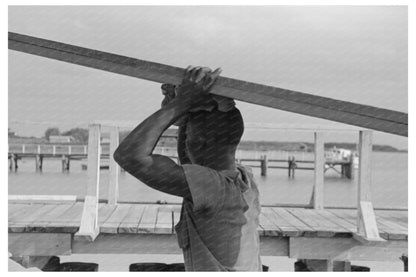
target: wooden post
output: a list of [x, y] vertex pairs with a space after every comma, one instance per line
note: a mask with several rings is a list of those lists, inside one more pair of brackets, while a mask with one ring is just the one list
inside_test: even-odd
[[88, 173], [87, 191], [84, 204], [79, 231], [75, 234], [74, 239], [84, 241], [94, 241], [99, 234], [98, 217], [99, 182], [100, 164], [100, 124], [91, 124], [89, 127], [88, 154]]
[[68, 155], [71, 155], [72, 153], [72, 147], [70, 144], [68, 147]]
[[35, 157], [35, 170], [36, 172], [40, 171], [40, 156], [38, 153]]
[[87, 147], [85, 144], [83, 148], [84, 151], [84, 155], [87, 155]]
[[359, 131], [359, 164], [358, 179], [357, 202], [357, 229], [358, 239], [363, 239], [366, 241], [382, 241], [379, 235], [375, 216], [371, 200], [371, 164], [372, 142], [372, 131]]
[[313, 195], [312, 200], [312, 204], [314, 209], [324, 209], [324, 167], [325, 165], [324, 146], [323, 132], [315, 132], [314, 136], [315, 138], [315, 148], [314, 152], [315, 156], [314, 179]]
[[267, 176], [268, 161], [267, 156], [268, 155], [263, 155], [261, 158], [261, 176]]
[[24, 155], [25, 151], [25, 144], [22, 144], [22, 152]]
[[53, 145], [52, 153], [54, 157], [56, 154], [56, 145]]
[[37, 145], [37, 154], [40, 154], [41, 153], [41, 149], [40, 145]]
[[119, 192], [119, 186], [118, 181], [120, 169], [119, 166], [114, 159], [113, 155], [119, 144], [119, 131], [118, 127], [112, 127], [110, 131], [110, 141], [109, 164], [109, 183], [108, 200], [108, 204], [116, 205], [118, 200]]

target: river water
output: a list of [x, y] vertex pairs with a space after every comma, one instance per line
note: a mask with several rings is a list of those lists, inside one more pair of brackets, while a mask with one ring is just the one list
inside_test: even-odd
[[[71, 168], [69, 173], [61, 173], [61, 163], [59, 159], [45, 159], [43, 173], [35, 172], [35, 164], [34, 159], [27, 158], [19, 161], [19, 168], [17, 172], [9, 172], [8, 190], [9, 194], [76, 195], [82, 198], [85, 194], [87, 181], [87, 171], [81, 170], [81, 164], [87, 161], [71, 161]], [[408, 153], [390, 153], [374, 152], [372, 158], [372, 199], [375, 207], [407, 207], [408, 199], [407, 187], [408, 179]], [[266, 177], [260, 177], [260, 168], [253, 168], [253, 172], [260, 189], [260, 200], [263, 205], [289, 204], [306, 204], [310, 200], [313, 184], [313, 170], [297, 170], [294, 179], [288, 178], [287, 170], [281, 169], [269, 169]], [[357, 178], [352, 179], [341, 178], [339, 174], [332, 170], [328, 170], [325, 174], [325, 193], [324, 200], [326, 206], [356, 206]], [[162, 193], [148, 187], [127, 173], [122, 172], [119, 179], [120, 201], [147, 202], [166, 201], [170, 203], [181, 203], [181, 198]], [[100, 198], [107, 199], [108, 191], [108, 170], [102, 170], [100, 176]], [[297, 159], [313, 160], [312, 154], [308, 153], [303, 157]]]

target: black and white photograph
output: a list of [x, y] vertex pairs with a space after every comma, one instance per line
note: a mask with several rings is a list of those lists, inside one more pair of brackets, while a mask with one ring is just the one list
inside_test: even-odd
[[218, 5], [155, 5], [7, 5], [7, 101], [7, 139], [8, 163], [3, 169], [7, 178], [7, 215], [8, 271], [143, 272], [200, 272], [223, 271], [270, 272], [408, 272], [408, 218], [409, 190], [408, 95], [409, 5]]

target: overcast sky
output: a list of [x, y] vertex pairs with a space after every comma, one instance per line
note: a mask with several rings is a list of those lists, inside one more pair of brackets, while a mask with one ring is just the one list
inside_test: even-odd
[[[161, 6], [155, 7], [64, 7], [9, 7], [9, 31], [25, 34], [157, 62], [183, 67], [190, 64], [222, 67], [224, 76], [291, 89], [323, 96], [407, 112], [407, 7], [380, 7], [271, 6], [263, 7], [206, 7]], [[9, 50], [9, 126], [20, 134], [41, 136], [47, 127], [58, 126], [63, 131], [76, 126], [85, 127], [91, 120], [126, 120], [139, 122], [159, 108], [162, 98], [159, 84], [51, 60]], [[345, 125], [245, 103], [237, 102], [246, 122], [255, 123], [271, 123], [283, 126], [312, 127], [318, 126], [341, 127]], [[310, 132], [306, 138], [303, 134], [277, 131], [266, 132], [247, 129], [244, 138], [271, 140], [306, 139], [314, 137]], [[407, 149], [407, 139], [398, 136], [375, 133], [375, 143], [385, 143]], [[351, 140], [351, 135], [329, 134], [327, 140]]]

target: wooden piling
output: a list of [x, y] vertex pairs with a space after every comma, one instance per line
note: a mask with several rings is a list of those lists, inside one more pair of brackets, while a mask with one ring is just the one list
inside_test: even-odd
[[42, 171], [43, 167], [43, 155], [41, 154], [35, 156], [35, 171], [37, 172]]
[[263, 155], [262, 157], [261, 155], [261, 176], [267, 176], [268, 160], [267, 155]]
[[66, 172], [69, 171], [70, 167], [70, 157], [66, 155], [62, 155], [62, 172]]

